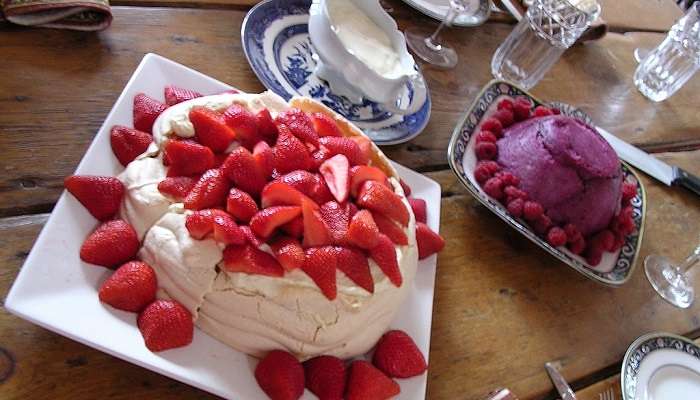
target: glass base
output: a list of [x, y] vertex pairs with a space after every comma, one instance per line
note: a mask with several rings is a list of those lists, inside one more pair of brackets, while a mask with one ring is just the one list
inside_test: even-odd
[[408, 47], [412, 50], [414, 54], [429, 64], [444, 68], [451, 68], [455, 67], [458, 61], [457, 53], [451, 48], [447, 46], [431, 42], [429, 38], [430, 34], [417, 29], [409, 28], [404, 33]]
[[647, 57], [650, 52], [650, 50], [645, 48], [635, 48], [634, 53], [633, 53], [636, 63], [640, 63]]
[[694, 302], [694, 290], [685, 273], [678, 267], [670, 262], [667, 258], [656, 255], [650, 255], [645, 259], [644, 266], [647, 278], [654, 289], [660, 296], [670, 303], [680, 308], [688, 308]]

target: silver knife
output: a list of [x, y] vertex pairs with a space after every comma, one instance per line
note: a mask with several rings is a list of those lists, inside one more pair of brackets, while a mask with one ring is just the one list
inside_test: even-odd
[[620, 158], [649, 175], [663, 183], [669, 186], [682, 186], [700, 196], [700, 179], [679, 167], [670, 165], [664, 162], [636, 147], [618, 138], [614, 135], [599, 127], [596, 129], [608, 142], [617, 153]]
[[561, 397], [561, 400], [576, 400], [576, 396], [563, 377], [558, 371], [554, 364], [550, 362], [545, 363], [545, 368], [551, 380]]

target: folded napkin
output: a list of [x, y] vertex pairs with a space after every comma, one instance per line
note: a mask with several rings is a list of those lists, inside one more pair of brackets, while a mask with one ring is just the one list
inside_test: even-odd
[[19, 25], [89, 31], [95, 31], [107, 28], [111, 24], [112, 16], [108, 0], [0, 0], [0, 21], [5, 20]]

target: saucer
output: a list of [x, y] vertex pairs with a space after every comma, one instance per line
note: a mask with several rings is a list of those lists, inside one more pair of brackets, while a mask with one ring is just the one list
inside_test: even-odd
[[308, 10], [311, 4], [310, 0], [267, 0], [259, 3], [248, 12], [241, 29], [242, 43], [249, 64], [264, 86], [287, 100], [296, 95], [311, 97], [329, 107], [357, 125], [378, 145], [388, 145], [406, 142], [418, 135], [426, 126], [430, 116], [431, 102], [427, 88], [415, 90], [409, 83], [405, 89], [409, 98], [425, 99], [421, 108], [415, 113], [403, 116], [384, 111], [379, 104], [366, 99], [359, 102], [352, 102], [346, 97], [333, 92], [328, 84], [313, 73], [316, 65], [314, 51], [308, 33]]
[[[445, 17], [449, 10], [450, 6], [450, 0], [403, 0], [405, 3], [424, 14], [440, 21], [444, 21]], [[471, 15], [463, 14], [456, 17], [453, 23], [454, 26], [461, 27], [471, 27], [481, 25], [487, 21], [492, 10], [490, 1], [486, 0], [480, 0], [477, 12]]]

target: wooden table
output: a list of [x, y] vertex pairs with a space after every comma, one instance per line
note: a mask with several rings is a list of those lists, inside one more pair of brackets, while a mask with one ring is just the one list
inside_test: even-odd
[[[492, 53], [513, 27], [507, 23], [491, 22], [477, 28], [448, 30], [444, 38], [456, 47], [461, 58], [458, 68], [449, 71], [423, 66], [433, 98], [432, 118], [424, 133], [409, 143], [384, 148], [390, 157], [441, 182], [443, 192], [441, 232], [447, 240], [446, 249], [439, 255], [430, 358], [428, 399], [478, 399], [499, 385], [511, 388], [523, 399], [552, 399], [556, 397], [543, 369], [544, 361], [560, 361], [565, 376], [585, 399], [597, 399], [598, 389], [615, 380], [624, 350], [638, 336], [649, 331], [664, 330], [697, 338], [700, 334], [699, 306], [680, 311], [663, 302], [650, 288], [639, 266], [628, 284], [618, 289], [603, 287], [577, 274], [508, 228], [464, 191], [447, 167], [445, 149], [455, 123], [490, 76], [489, 64]], [[143, 8], [160, 0], [130, 1], [138, 7], [115, 7], [113, 27], [97, 34], [0, 26], [3, 72], [0, 76], [0, 228], [0, 293], [6, 294], [61, 191], [63, 177], [72, 172], [132, 72], [145, 52], [156, 52], [250, 92], [263, 90], [243, 57], [239, 31], [246, 7], [230, 1], [190, 2], [167, 1], [167, 8]], [[644, 0], [664, 23], [624, 15], [641, 2], [629, 0], [603, 10], [613, 32], [601, 41], [571, 48], [534, 91], [538, 97], [578, 104], [603, 126], [624, 139], [700, 175], [700, 117], [697, 112], [700, 80], [693, 80], [666, 102], [655, 104], [643, 98], [632, 85], [633, 48], [658, 44], [665, 34], [659, 32], [678, 16], [671, 1]], [[4, 399], [44, 398], [63, 399], [106, 397], [187, 399], [210, 397], [206, 393], [127, 363], [47, 331], [1, 311], [0, 318], [0, 392]], [[644, 176], [648, 197], [647, 227], [639, 259], [653, 252], [680, 259], [696, 245], [700, 236], [700, 199], [680, 189], [668, 188]], [[397, 0], [392, 0], [393, 14], [402, 28], [416, 24], [435, 25]], [[188, 6], [204, 4], [207, 9], [184, 9]]]

